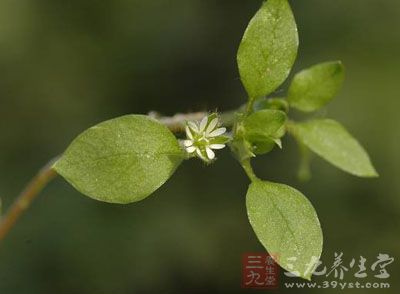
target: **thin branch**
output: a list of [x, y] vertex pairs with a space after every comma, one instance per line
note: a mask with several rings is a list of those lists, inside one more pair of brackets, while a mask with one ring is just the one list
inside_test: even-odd
[[182, 113], [178, 113], [173, 116], [169, 117], [162, 116], [158, 113], [153, 111], [149, 113], [148, 112], [148, 116], [158, 120], [160, 122], [165, 125], [173, 132], [180, 132], [184, 131], [186, 121], [199, 120], [200, 120], [205, 116], [207, 115], [207, 112], [199, 112], [183, 114]]
[[[183, 113], [178, 113], [173, 116], [169, 117], [162, 116], [158, 113], [153, 111], [148, 114], [151, 117], [156, 119], [169, 128], [173, 132], [182, 132], [185, 130], [185, 126], [187, 121], [196, 121], [200, 120], [208, 114], [208, 112], [200, 112], [181, 114]], [[235, 117], [236, 110], [232, 111], [229, 111], [221, 113], [219, 115], [221, 123], [225, 126], [232, 126], [234, 121]]]
[[241, 161], [241, 164], [246, 173], [246, 174], [252, 182], [253, 182], [259, 179], [258, 178], [255, 174], [253, 168], [252, 168], [250, 159], [246, 159], [246, 160]]
[[55, 158], [42, 168], [26, 187], [22, 193], [18, 197], [6, 214], [1, 218], [0, 229], [0, 241], [4, 238], [23, 212], [29, 207], [31, 203], [34, 199], [42, 190], [57, 174], [52, 168], [52, 166], [57, 159]]

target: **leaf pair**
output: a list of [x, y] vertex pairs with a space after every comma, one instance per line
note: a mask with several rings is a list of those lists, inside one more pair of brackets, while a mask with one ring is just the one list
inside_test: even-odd
[[253, 157], [257, 154], [264, 154], [272, 150], [276, 144], [277, 145], [281, 146], [280, 138], [284, 135], [285, 131], [286, 114], [282, 111], [273, 109], [263, 109], [265, 110], [260, 110], [246, 117], [241, 117], [236, 124], [234, 138], [230, 145], [234, 153], [240, 162]]
[[[291, 123], [289, 127], [290, 132], [296, 137], [300, 144], [305, 146], [335, 166], [351, 174], [362, 177], [376, 177], [377, 173], [374, 168], [367, 153], [361, 145], [348, 132], [341, 124], [333, 120], [327, 119], [316, 119], [305, 122], [299, 123]], [[330, 102], [340, 89], [344, 79], [344, 68], [341, 62], [326, 62], [302, 71], [295, 76], [290, 86], [288, 94], [288, 101], [290, 106], [305, 112], [309, 112], [316, 111]]]
[[[249, 96], [250, 101], [266, 96], [276, 90], [287, 78], [295, 61], [299, 44], [296, 23], [289, 4], [286, 0], [267, 0], [250, 22], [245, 32], [239, 48], [237, 58], [239, 71], [242, 82]], [[291, 106], [300, 110], [308, 112], [317, 110], [326, 104], [336, 95], [344, 80], [344, 69], [341, 62], [335, 61], [320, 64], [302, 71], [295, 76], [289, 89], [288, 101]]]
[[[257, 237], [271, 255], [275, 256], [277, 262], [285, 269], [295, 273], [299, 276], [309, 279], [322, 251], [322, 233], [316, 212], [310, 203], [299, 191], [286, 185], [266, 182], [256, 179], [250, 185], [246, 197], [248, 217]], [[250, 22], [240, 45], [237, 58], [240, 75], [249, 97], [249, 105], [253, 104], [257, 99], [273, 92], [287, 79], [296, 57], [298, 46], [298, 36], [295, 20], [287, 0], [267, 0]], [[286, 113], [280, 110], [264, 109], [255, 112], [244, 119], [243, 124], [245, 140], [252, 143], [254, 154], [261, 154], [269, 151], [279, 138], [283, 136], [285, 131]], [[282, 99], [276, 99], [272, 106], [278, 109], [286, 108]]]
[[[314, 208], [304, 195], [295, 189], [286, 185], [263, 181], [252, 177], [252, 182], [249, 187], [246, 198], [248, 216], [251, 225], [260, 241], [267, 250], [283, 268], [298, 276], [309, 280], [321, 254], [322, 248], [322, 233], [318, 218]], [[267, 148], [269, 142], [275, 143], [271, 138], [283, 136], [286, 122], [286, 115], [283, 111], [266, 109], [258, 111], [245, 118], [243, 123], [244, 131], [244, 137], [256, 147], [255, 151]]]

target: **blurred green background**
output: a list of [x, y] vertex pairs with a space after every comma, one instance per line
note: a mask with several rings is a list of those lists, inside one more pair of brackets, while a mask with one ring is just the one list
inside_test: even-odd
[[[31, 176], [50, 158], [62, 152], [77, 134], [98, 122], [128, 113], [146, 113], [154, 109], [166, 115], [180, 112], [216, 109], [222, 111], [236, 107], [245, 102], [245, 93], [240, 83], [235, 61], [236, 50], [246, 25], [262, 1], [170, 0], [57, 1], [51, 0], [1, 0], [0, 5], [0, 193], [4, 208], [8, 207]], [[171, 179], [152, 196], [139, 203], [123, 206], [97, 202], [81, 195], [60, 178], [50, 184], [0, 245], [0, 293], [239, 293], [241, 280], [241, 255], [246, 252], [263, 251], [247, 220], [244, 202], [248, 179], [228, 151], [219, 152], [219, 160], [208, 169], [197, 160], [186, 161]], [[294, 71], [322, 61], [341, 59], [347, 68], [345, 85], [339, 96], [321, 113], [342, 122], [368, 150], [380, 175], [378, 179], [361, 179], [345, 174], [317, 158], [313, 162], [313, 180], [307, 184], [296, 182], [297, 150], [291, 139], [285, 139], [283, 152], [278, 150], [257, 160], [256, 169], [262, 177], [294, 186], [308, 196], [318, 212], [324, 232], [324, 251], [322, 259], [330, 267], [335, 252], [343, 252], [346, 263], [362, 254], [370, 265], [379, 253], [387, 253], [397, 259], [389, 267], [391, 289], [383, 292], [399, 293], [400, 287], [399, 248], [400, 138], [399, 92], [400, 62], [400, 1], [345, 0], [325, 1], [291, 1], [298, 24], [301, 44]], [[298, 290], [285, 290], [282, 285], [276, 292], [302, 292]], [[327, 289], [324, 293], [337, 293], [338, 289]], [[368, 281], [375, 282], [370, 270]], [[384, 290], [371, 290], [363, 292], [378, 293]]]

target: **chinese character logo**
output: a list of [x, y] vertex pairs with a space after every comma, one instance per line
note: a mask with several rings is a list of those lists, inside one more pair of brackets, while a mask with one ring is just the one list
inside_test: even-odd
[[279, 283], [279, 267], [274, 259], [277, 259], [277, 256], [273, 255], [273, 257], [266, 253], [247, 253], [243, 255], [242, 264], [242, 288], [269, 289], [274, 289], [278, 287]]

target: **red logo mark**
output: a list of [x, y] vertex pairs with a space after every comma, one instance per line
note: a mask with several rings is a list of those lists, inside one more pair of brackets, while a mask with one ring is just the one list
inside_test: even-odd
[[267, 253], [245, 253], [242, 258], [242, 288], [265, 289], [273, 289], [278, 288], [279, 278], [279, 267], [275, 260], [277, 259], [277, 255], [272, 255], [272, 256]]

